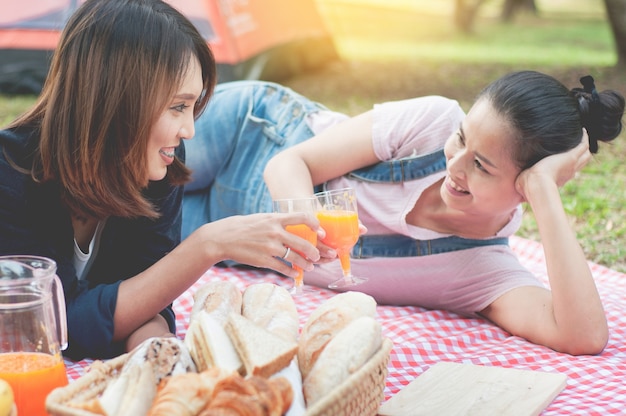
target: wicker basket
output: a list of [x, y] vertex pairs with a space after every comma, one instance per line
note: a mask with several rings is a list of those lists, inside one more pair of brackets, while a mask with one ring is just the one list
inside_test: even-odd
[[393, 344], [390, 339], [385, 338], [380, 349], [367, 363], [333, 391], [333, 393], [325, 397], [307, 409], [306, 416], [319, 416], [323, 415], [332, 416], [376, 415], [384, 396], [385, 383], [388, 371], [388, 362]]
[[[307, 409], [306, 416], [376, 415], [379, 407], [384, 397], [385, 382], [388, 371], [387, 367], [391, 349], [393, 345], [391, 339], [385, 338], [379, 351], [360, 369], [334, 390], [332, 394], [319, 401], [313, 406]], [[55, 389], [47, 396], [46, 407], [51, 416], [95, 416], [94, 413], [68, 406], [68, 402], [79, 402], [88, 401], [100, 395], [105, 389], [109, 380], [117, 375], [128, 358], [128, 353], [105, 362], [97, 361], [92, 364], [89, 372], [65, 387]]]

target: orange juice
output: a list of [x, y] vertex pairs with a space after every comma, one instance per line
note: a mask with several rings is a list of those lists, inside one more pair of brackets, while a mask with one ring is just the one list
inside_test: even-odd
[[325, 230], [326, 236], [322, 241], [329, 246], [336, 250], [341, 263], [341, 266], [344, 272], [349, 274], [351, 268], [350, 263], [350, 251], [354, 245], [358, 241], [359, 233], [358, 215], [355, 211], [341, 210], [330, 210], [326, 211], [322, 210], [317, 212], [317, 217], [320, 222], [320, 226]]
[[60, 357], [47, 354], [27, 352], [16, 352], [14, 353], [0, 353], [0, 377], [8, 382], [13, 390], [19, 415], [38, 416], [47, 414], [45, 407], [45, 400], [47, 396], [54, 388], [63, 386], [68, 384], [66, 370], [63, 361]]
[[[310, 228], [306, 225], [302, 224], [295, 225], [289, 225], [284, 228], [289, 232], [306, 240], [313, 245], [317, 245], [317, 233]], [[297, 266], [291, 266], [298, 271], [298, 276], [295, 280], [297, 286], [301, 284], [303, 279], [303, 272], [301, 268]], [[304, 254], [297, 251], [295, 251], [302, 256]]]
[[359, 232], [358, 216], [355, 211], [341, 210], [323, 210], [317, 212], [317, 217], [320, 222], [320, 226], [325, 230], [326, 236], [323, 240], [324, 243], [333, 248], [339, 252], [345, 252], [350, 250], [358, 240]]

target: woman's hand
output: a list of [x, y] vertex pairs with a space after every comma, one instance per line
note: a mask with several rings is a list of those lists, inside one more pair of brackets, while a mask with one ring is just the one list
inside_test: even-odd
[[550, 181], [560, 187], [570, 180], [588, 163], [591, 158], [591, 154], [589, 150], [589, 139], [586, 130], [583, 128], [583, 136], [580, 144], [574, 148], [566, 152], [552, 155], [541, 160], [531, 167], [521, 172], [516, 179], [516, 189], [526, 200], [530, 182], [535, 180], [542, 181]]
[[[317, 232], [320, 228], [318, 220], [314, 215], [306, 213], [264, 213], [229, 217], [203, 225], [187, 239], [201, 239], [195, 244], [202, 244], [207, 252], [207, 256], [213, 259], [215, 263], [223, 260], [230, 259], [240, 263], [262, 268], [268, 268], [293, 278], [297, 273], [289, 265], [284, 263], [282, 259], [299, 266], [306, 271], [312, 271], [314, 263], [320, 260], [320, 253], [318, 249], [307, 241], [289, 232], [284, 228], [289, 225], [305, 224]], [[287, 247], [291, 248], [287, 254]]]

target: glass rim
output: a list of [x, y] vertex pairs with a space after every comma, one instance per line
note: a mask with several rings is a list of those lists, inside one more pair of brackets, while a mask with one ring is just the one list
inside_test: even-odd
[[302, 201], [315, 200], [318, 198], [314, 195], [312, 196], [306, 197], [302, 197], [286, 198], [272, 199], [272, 203], [282, 202], [291, 201]]
[[314, 194], [317, 197], [322, 196], [326, 194], [338, 193], [343, 192], [352, 192], [356, 193], [356, 192], [355, 188], [351, 187], [345, 187], [343, 188], [331, 189], [323, 191], [318, 192]]

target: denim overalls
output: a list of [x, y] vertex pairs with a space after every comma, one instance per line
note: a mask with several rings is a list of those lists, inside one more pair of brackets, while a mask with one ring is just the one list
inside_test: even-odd
[[274, 83], [258, 81], [237, 81], [217, 85], [215, 92], [204, 112], [196, 122], [195, 127], [196, 133], [193, 139], [185, 142], [186, 152], [186, 165], [193, 170], [193, 181], [185, 187], [182, 234], [183, 239], [202, 224], [229, 216], [272, 211], [272, 200], [263, 178], [263, 171], [269, 159], [282, 150], [313, 137], [313, 133], [306, 122], [307, 114], [327, 109], [287, 88]]
[[[183, 239], [202, 224], [229, 216], [272, 211], [271, 197], [263, 179], [263, 171], [268, 160], [282, 150], [312, 137], [313, 133], [306, 122], [306, 115], [326, 108], [278, 84], [260, 81], [237, 81], [218, 85], [205, 111], [195, 123], [196, 136], [185, 143], [187, 158], [186, 164], [193, 170], [193, 181], [186, 186], [183, 204]], [[508, 244], [508, 239], [469, 240], [457, 237], [451, 237], [423, 241], [400, 235], [371, 236], [365, 235], [360, 238], [352, 253], [354, 258], [373, 257], [403, 257], [439, 253], [490, 244]], [[349, 176], [357, 180], [397, 183], [421, 178], [446, 168], [446, 162], [442, 150], [428, 155], [385, 162], [351, 172]]]
[[[447, 252], [480, 246], [498, 244], [508, 244], [508, 238], [474, 239], [467, 239], [455, 236], [446, 237], [428, 240], [419, 240], [399, 234], [393, 235], [365, 235], [361, 236], [351, 252], [351, 258], [386, 257], [413, 257]], [[399, 183], [419, 179], [445, 169], [446, 161], [443, 149], [429, 154], [383, 162], [351, 172], [347, 175], [355, 180], [382, 183]]]

